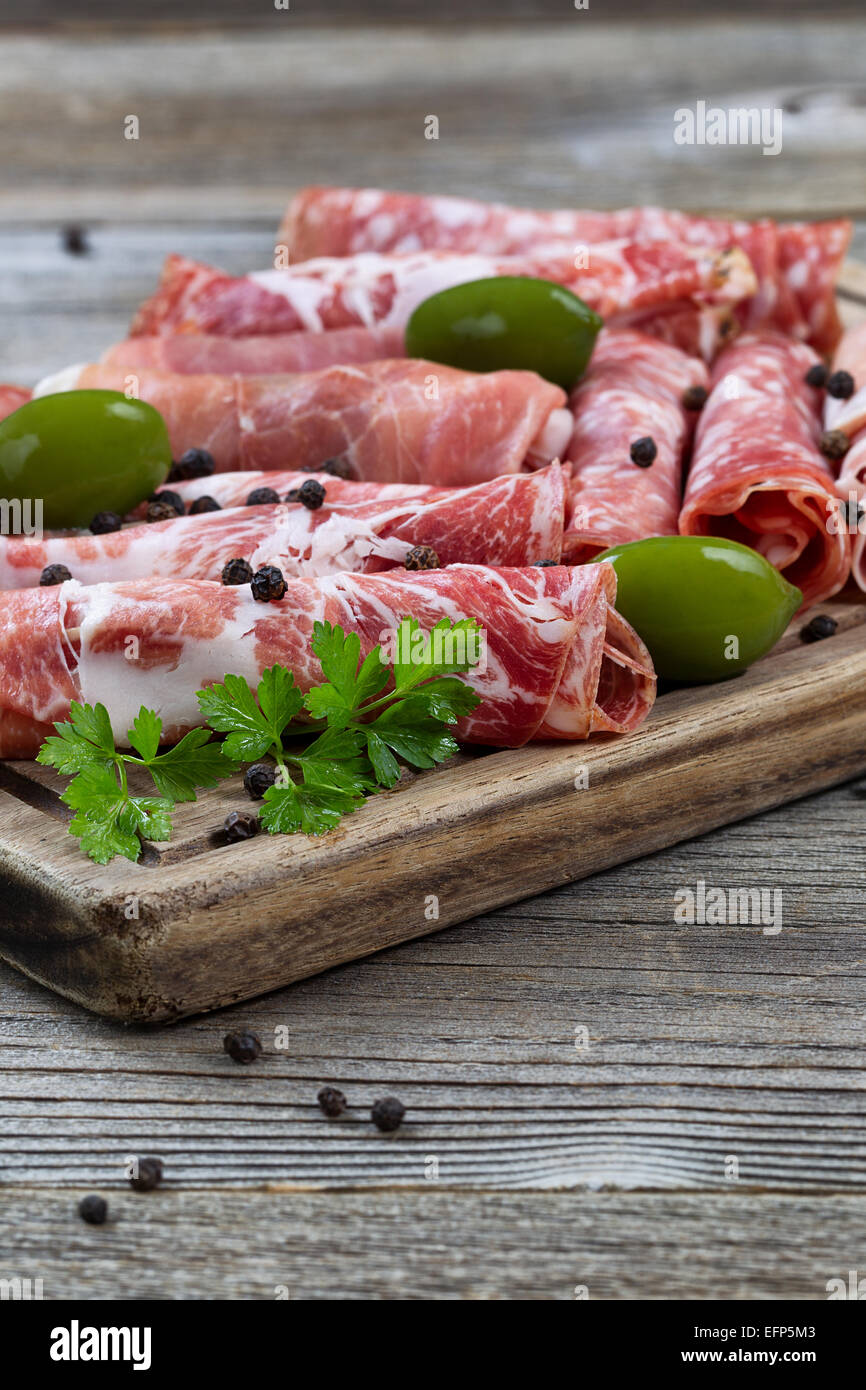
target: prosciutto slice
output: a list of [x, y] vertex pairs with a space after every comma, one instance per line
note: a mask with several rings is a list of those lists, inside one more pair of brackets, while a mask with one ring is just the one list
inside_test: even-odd
[[[690, 386], [707, 387], [709, 379], [704, 363], [651, 337], [629, 330], [605, 329], [600, 334], [587, 373], [571, 395], [570, 406], [576, 423], [565, 455], [574, 467], [569, 492], [570, 509], [563, 554], [570, 563], [584, 562], [609, 546], [653, 536], [677, 534], [682, 492], [681, 481], [683, 455], [691, 437], [695, 415], [683, 406], [683, 394]], [[643, 468], [632, 460], [630, 449], [636, 441], [650, 437], [657, 451], [651, 465]]]
[[31, 399], [31, 389], [10, 384], [0, 383], [0, 419], [5, 418]]
[[[852, 575], [860, 588], [866, 591], [866, 324], [862, 324], [843, 335], [833, 362], [833, 371], [845, 370], [854, 378], [855, 392], [846, 400], [826, 396], [824, 410], [825, 428], [840, 430], [848, 436], [851, 444], [841, 461], [837, 487], [840, 494], [849, 506], [848, 530], [852, 540]], [[855, 515], [858, 504], [863, 515]]]
[[843, 587], [850, 569], [850, 549], [831, 470], [816, 446], [820, 430], [818, 393], [805, 383], [805, 373], [819, 360], [810, 348], [778, 333], [746, 334], [718, 357], [712, 375], [713, 389], [697, 427], [693, 459], [679, 522], [681, 533], [723, 536], [753, 546], [803, 591], [805, 607], [828, 597]]
[[415, 307], [435, 292], [466, 282], [498, 275], [536, 276], [567, 286], [606, 319], [651, 320], [661, 311], [689, 305], [694, 310], [735, 303], [753, 294], [757, 283], [747, 256], [736, 248], [717, 249], [686, 246], [674, 241], [633, 241], [622, 239], [594, 244], [585, 255], [575, 255], [575, 248], [559, 246], [551, 255], [524, 254], [508, 257], [427, 250], [408, 255], [363, 254], [346, 258], [323, 258], [235, 278], [208, 266], [177, 256], [167, 257], [157, 292], [139, 310], [130, 329], [130, 336], [170, 334], [186, 332], [242, 336], [343, 328], [352, 325], [404, 328]]
[[[460, 566], [425, 574], [337, 575], [315, 580], [290, 580], [285, 598], [267, 606], [255, 602], [248, 591], [208, 582], [157, 579], [85, 586], [73, 580], [55, 588], [0, 592], [0, 757], [32, 757], [54, 722], [67, 716], [71, 699], [105, 703], [119, 745], [143, 703], [161, 713], [166, 739], [174, 739], [201, 722], [195, 692], [231, 672], [253, 681], [275, 661], [289, 667], [304, 689], [323, 678], [308, 644], [315, 620], [327, 620], [359, 635], [362, 655], [393, 637], [401, 618], [411, 615], [428, 631], [441, 619], [476, 618], [485, 632], [484, 661], [466, 677], [483, 702], [456, 727], [459, 739], [514, 748], [536, 738], [582, 739], [595, 732], [627, 732], [642, 723], [654, 701], [655, 679], [647, 649], [614, 609], [616, 581], [612, 566], [602, 566], [500, 569]], [[137, 639], [137, 660], [129, 659], [131, 636]]]
[[109, 348], [100, 360], [105, 365], [138, 369], [154, 369], [185, 374], [226, 374], [259, 375], [313, 371], [332, 366], [400, 357], [404, 355], [403, 333], [400, 328], [374, 327], [352, 327], [323, 332], [303, 332], [254, 336], [243, 338], [190, 333], [130, 338]]
[[301, 190], [289, 205], [279, 235], [296, 263], [323, 256], [346, 256], [364, 252], [409, 254], [426, 249], [493, 255], [554, 254], [559, 246], [575, 246], [625, 238], [723, 249], [736, 244], [748, 255], [758, 279], [757, 293], [740, 314], [745, 327], [770, 326], [807, 338], [820, 352], [832, 348], [840, 332], [835, 302], [835, 282], [851, 236], [851, 223], [844, 219], [815, 223], [781, 223], [700, 217], [655, 207], [637, 207], [608, 212], [580, 210], [537, 211], [452, 197], [403, 194], [379, 190], [311, 187]]
[[[250, 492], [261, 487], [273, 489], [282, 499], [290, 491], [297, 489], [311, 479], [318, 481], [326, 489], [326, 503], [353, 503], [371, 501], [389, 501], [395, 498], [408, 498], [417, 503], [454, 491], [427, 484], [360, 482], [346, 480], [321, 471], [273, 470], [269, 471], [228, 472], [180, 482], [167, 483], [164, 490], [177, 493], [188, 506], [198, 498], [210, 496], [224, 508], [245, 506]], [[139, 511], [143, 518], [144, 504]]]
[[[337, 457], [347, 461], [355, 478], [364, 481], [403, 482], [461, 486], [550, 461], [562, 451], [572, 428], [564, 391], [526, 370], [477, 374], [422, 361], [405, 359], [327, 368], [317, 372], [267, 376], [182, 375], [145, 370], [134, 373], [132, 392], [157, 408], [164, 417], [175, 457], [193, 447], [204, 447], [213, 455], [218, 471], [283, 469], [317, 465]], [[40, 383], [37, 392], [98, 387], [130, 390], [130, 378], [124, 368], [94, 365], [70, 369]]]
[[564, 516], [563, 472], [558, 464], [534, 473], [508, 475], [470, 488], [434, 492], [421, 501], [409, 498], [324, 504], [314, 511], [298, 503], [240, 507], [129, 527], [104, 535], [81, 534], [46, 537], [0, 537], [0, 588], [34, 587], [46, 565], [61, 563], [83, 584], [150, 577], [218, 580], [228, 559], [245, 558], [254, 569], [274, 564], [286, 575], [314, 577], [346, 571], [375, 572], [403, 565], [408, 549], [418, 545], [432, 546], [442, 566], [457, 562], [521, 567], [541, 560], [560, 559]]

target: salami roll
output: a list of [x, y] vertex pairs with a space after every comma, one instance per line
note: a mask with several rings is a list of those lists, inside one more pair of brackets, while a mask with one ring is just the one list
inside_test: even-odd
[[[54, 722], [66, 718], [71, 700], [105, 704], [121, 747], [142, 704], [161, 715], [167, 741], [202, 722], [195, 691], [234, 672], [254, 683], [264, 669], [277, 662], [289, 668], [303, 689], [320, 682], [323, 674], [309, 644], [314, 622], [327, 620], [359, 635], [362, 658], [379, 642], [392, 641], [403, 616], [414, 616], [427, 632], [441, 619], [476, 618], [484, 631], [483, 660], [466, 678], [482, 699], [478, 708], [459, 722], [456, 736], [468, 742], [518, 748], [533, 738], [583, 739], [595, 731], [627, 732], [642, 723], [654, 701], [655, 679], [649, 655], [638, 637], [613, 609], [617, 581], [612, 566], [601, 564], [576, 569], [565, 567], [502, 569], [460, 566], [425, 574], [339, 575], [316, 580], [290, 580], [283, 600], [266, 605], [254, 601], [249, 590], [202, 581], [151, 580], [87, 586], [71, 581], [50, 589], [9, 590], [0, 593], [0, 757], [33, 757]], [[130, 659], [130, 637], [136, 637], [137, 660]]]
[[818, 448], [820, 425], [818, 393], [805, 383], [805, 374], [819, 359], [806, 345], [769, 331], [745, 335], [719, 356], [712, 373], [713, 390], [698, 423], [692, 463], [679, 522], [682, 534], [716, 535], [739, 541], [759, 551], [803, 592], [805, 607], [831, 596], [844, 586], [850, 570], [850, 547], [831, 470]]
[[328, 500], [313, 510], [298, 502], [237, 507], [127, 527], [109, 534], [63, 534], [45, 538], [0, 536], [0, 589], [36, 586], [46, 565], [62, 564], [83, 584], [154, 577], [219, 580], [228, 561], [241, 557], [255, 570], [266, 565], [276, 565], [284, 575], [315, 577], [347, 571], [376, 572], [404, 565], [408, 551], [420, 546], [432, 548], [440, 565], [455, 563], [524, 566], [561, 556], [564, 514], [564, 483], [559, 464], [537, 472], [509, 475], [469, 488], [433, 492], [419, 501], [410, 497], [338, 503]]
[[235, 278], [202, 264], [175, 255], [167, 258], [157, 292], [137, 312], [129, 336], [187, 333], [244, 336], [341, 329], [351, 326], [404, 328], [414, 309], [429, 296], [459, 284], [500, 275], [540, 277], [568, 287], [606, 320], [625, 318], [633, 326], [685, 305], [697, 311], [735, 303], [754, 294], [757, 282], [747, 256], [740, 249], [685, 246], [675, 241], [632, 241], [624, 238], [593, 245], [585, 256], [561, 245], [550, 255], [523, 254], [519, 256], [459, 255], [430, 249], [406, 256], [368, 253], [346, 258], [324, 258]]
[[832, 372], [845, 371], [853, 378], [854, 389], [849, 398], [835, 398], [827, 393], [824, 410], [824, 422], [827, 430], [840, 430], [849, 438], [849, 446], [839, 465], [838, 490], [846, 504], [848, 529], [852, 542], [852, 575], [860, 588], [866, 591], [866, 324], [862, 324], [843, 335], [833, 362]]
[[[462, 486], [549, 462], [564, 449], [572, 427], [565, 392], [530, 371], [504, 371], [478, 374], [419, 360], [400, 359], [327, 368], [316, 372], [272, 376], [186, 375], [145, 370], [133, 373], [133, 394], [155, 406], [164, 417], [175, 458], [191, 448], [203, 447], [212, 454], [218, 471], [261, 470], [314, 467], [337, 457], [345, 461], [356, 480]], [[126, 368], [94, 365], [72, 368], [40, 383], [37, 393], [96, 387], [124, 390], [131, 385]]]
[[[817, 223], [781, 223], [700, 217], [655, 207], [636, 207], [607, 212], [580, 210], [539, 211], [452, 197], [406, 194], [373, 189], [312, 187], [301, 190], [289, 205], [279, 235], [295, 262], [326, 256], [347, 256], [365, 252], [408, 254], [426, 249], [493, 255], [555, 254], [557, 249], [624, 238], [722, 249], [736, 245], [744, 250], [759, 281], [754, 296], [740, 306], [743, 327], [771, 326], [807, 339], [821, 352], [832, 348], [841, 331], [835, 305], [835, 284], [851, 235], [851, 222], [842, 219]], [[689, 346], [682, 337], [672, 341]]]
[[677, 534], [682, 493], [682, 462], [697, 415], [683, 404], [684, 393], [691, 387], [707, 389], [709, 378], [704, 363], [649, 336], [628, 330], [605, 329], [599, 336], [588, 370], [569, 400], [575, 425], [565, 457], [572, 465], [564, 556], [570, 563], [580, 563], [612, 545], [652, 536]]

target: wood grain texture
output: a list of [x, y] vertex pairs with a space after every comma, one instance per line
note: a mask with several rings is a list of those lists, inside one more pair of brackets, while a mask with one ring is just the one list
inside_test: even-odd
[[[597, 738], [582, 744], [543, 744], [459, 760], [375, 797], [326, 837], [263, 835], [236, 847], [220, 844], [219, 828], [227, 811], [245, 803], [239, 779], [178, 810], [168, 847], [152, 846], [138, 865], [119, 859], [104, 867], [86, 861], [39, 794], [20, 799], [17, 781], [32, 776], [27, 763], [1, 770], [6, 794], [0, 802], [0, 866], [6, 891], [0, 922], [0, 956], [32, 976], [100, 1013], [121, 1020], [161, 1021], [247, 998], [561, 883], [582, 877], [866, 771], [866, 606], [858, 598], [820, 606], [839, 617], [840, 629], [831, 641], [806, 646], [796, 636], [735, 680], [662, 695], [642, 729], [624, 739]], [[39, 768], [39, 788], [66, 782]]]
[[26, 1190], [0, 1196], [0, 1223], [7, 1222], [0, 1263], [4, 1276], [43, 1278], [45, 1299], [159, 1299], [304, 1300], [572, 1300], [579, 1285], [591, 1300], [827, 1299], [827, 1281], [862, 1267], [866, 1228], [866, 1198], [843, 1198], [592, 1194], [580, 1197], [551, 1193], [500, 1194], [418, 1193], [234, 1195], [221, 1192], [121, 1194], [112, 1203], [108, 1224], [89, 1228], [74, 1213], [80, 1191], [52, 1195]]
[[[89, 217], [130, 221], [263, 215], [274, 229], [289, 191], [308, 182], [359, 183], [521, 200], [534, 205], [618, 206], [638, 202], [782, 215], [865, 211], [862, 30], [857, 20], [813, 15], [782, 23], [778, 19], [596, 23], [594, 11], [566, 10], [562, 23], [392, 27], [384, 40], [374, 27], [298, 28], [290, 11], [271, 12], [267, 28], [228, 35], [209, 33], [137, 36], [126, 42], [105, 34], [6, 35], [0, 56], [0, 128], [16, 133], [0, 150], [0, 215], [33, 221]], [[673, 144], [674, 112], [702, 98], [712, 103], [783, 108], [783, 152], [769, 159], [756, 147], [686, 147]], [[124, 117], [139, 116], [140, 140], [124, 139]], [[439, 116], [439, 140], [424, 139], [425, 117]]]

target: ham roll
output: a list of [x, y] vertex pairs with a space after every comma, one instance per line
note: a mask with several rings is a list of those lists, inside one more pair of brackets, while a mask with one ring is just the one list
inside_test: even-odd
[[38, 395], [65, 389], [105, 388], [128, 391], [153, 405], [164, 416], [175, 457], [196, 446], [211, 452], [218, 471], [283, 469], [317, 465], [339, 456], [358, 480], [462, 486], [549, 462], [564, 450], [572, 425], [564, 391], [529, 371], [503, 371], [478, 374], [423, 361], [402, 359], [333, 367], [315, 372], [274, 376], [188, 375], [97, 365], [71, 368], [39, 383]]
[[[267, 605], [255, 602], [249, 590], [202, 581], [157, 579], [86, 586], [71, 580], [57, 587], [0, 592], [0, 757], [33, 757], [54, 723], [67, 717], [71, 700], [105, 704], [120, 746], [142, 704], [160, 713], [167, 741], [202, 723], [195, 691], [234, 672], [253, 682], [274, 662], [290, 668], [303, 689], [322, 681], [321, 669], [309, 646], [314, 622], [327, 620], [359, 635], [362, 657], [378, 643], [392, 639], [403, 616], [414, 616], [427, 632], [441, 619], [476, 618], [484, 632], [483, 661], [466, 676], [482, 703], [456, 727], [457, 737], [469, 742], [516, 748], [533, 739], [583, 739], [597, 731], [627, 732], [641, 725], [654, 701], [655, 679], [649, 654], [635, 633], [614, 610], [616, 579], [612, 566], [493, 569], [461, 565], [430, 573], [344, 574], [313, 580], [290, 580], [283, 600]], [[136, 659], [129, 659], [134, 636]]]
[[0, 589], [36, 586], [46, 565], [62, 564], [83, 584], [154, 577], [219, 580], [228, 560], [243, 558], [255, 569], [274, 564], [287, 576], [316, 577], [347, 571], [374, 572], [402, 566], [410, 549], [419, 545], [433, 548], [441, 566], [457, 562], [518, 567], [561, 557], [564, 516], [564, 482], [559, 464], [537, 472], [507, 475], [471, 488], [432, 492], [422, 500], [403, 498], [334, 503], [328, 498], [314, 511], [299, 503], [238, 507], [127, 527], [109, 534], [64, 534], [46, 538], [0, 536]]
[[398, 328], [374, 327], [352, 327], [324, 332], [303, 332], [252, 336], [243, 338], [189, 333], [130, 338], [109, 348], [101, 359], [102, 364], [133, 369], [153, 369], [184, 374], [220, 374], [263, 375], [312, 371], [332, 366], [396, 358], [404, 355], [403, 332]]
[[804, 607], [827, 598], [843, 587], [850, 571], [850, 546], [831, 469], [817, 447], [820, 434], [819, 395], [805, 380], [806, 372], [820, 360], [809, 347], [774, 332], [746, 334], [719, 356], [712, 374], [713, 389], [698, 424], [692, 464], [679, 522], [682, 534], [715, 535], [739, 541], [759, 551], [804, 593]]
[[628, 330], [603, 329], [586, 373], [569, 400], [575, 424], [565, 458], [572, 463], [573, 473], [569, 489], [569, 513], [563, 556], [570, 563], [584, 562], [609, 546], [653, 536], [677, 534], [682, 492], [682, 462], [696, 416], [683, 403], [684, 393], [691, 387], [706, 388], [709, 376], [703, 362], [647, 335]]
[[767, 219], [755, 222], [702, 217], [654, 207], [636, 207], [607, 212], [580, 210], [539, 211], [454, 197], [404, 194], [372, 189], [312, 187], [301, 190], [290, 202], [278, 240], [287, 245], [293, 262], [363, 253], [415, 253], [431, 247], [455, 253], [500, 256], [556, 254], [557, 249], [626, 238], [638, 241], [669, 241], [721, 250], [736, 245], [747, 255], [757, 276], [756, 293], [737, 310], [744, 327], [771, 326], [807, 339], [821, 352], [833, 347], [840, 331], [835, 302], [835, 283], [850, 240], [852, 223], [844, 219], [814, 223], [776, 223]]
[[478, 254], [462, 255], [430, 250], [404, 256], [369, 253], [347, 258], [327, 258], [236, 277], [179, 256], [167, 257], [157, 292], [137, 312], [129, 336], [187, 333], [243, 336], [377, 326], [404, 328], [413, 310], [433, 293], [467, 282], [499, 275], [539, 277], [567, 286], [606, 320], [623, 318], [634, 326], [689, 305], [697, 310], [735, 303], [753, 295], [758, 284], [747, 256], [736, 248], [705, 248], [665, 242], [619, 240], [595, 244], [583, 256], [575, 246], [557, 247], [555, 254], [500, 257]]

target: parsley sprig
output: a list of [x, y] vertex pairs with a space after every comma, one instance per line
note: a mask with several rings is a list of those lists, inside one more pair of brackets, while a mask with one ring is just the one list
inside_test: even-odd
[[[254, 760], [269, 754], [277, 764], [277, 779], [265, 794], [260, 821], [271, 833], [323, 834], [361, 804], [368, 793], [394, 785], [402, 773], [399, 760], [419, 769], [432, 767], [458, 751], [450, 725], [477, 706], [480, 697], [455, 674], [469, 670], [477, 661], [473, 641], [478, 625], [468, 620], [439, 622], [430, 634], [422, 633], [416, 619], [404, 618], [397, 632], [393, 668], [386, 663], [378, 644], [361, 663], [359, 637], [327, 622], [315, 624], [311, 644], [326, 680], [303, 695], [289, 670], [277, 664], [264, 672], [254, 694], [243, 677], [235, 676], [197, 693], [202, 714], [212, 729], [226, 735], [223, 750], [230, 759]], [[303, 749], [287, 750], [284, 740], [313, 732], [320, 731]]]
[[[226, 675], [223, 682], [196, 693], [207, 727], [194, 729], [173, 747], [159, 753], [163, 721], [143, 705], [126, 738], [133, 752], [117, 750], [106, 707], [72, 702], [69, 721], [57, 723], [38, 754], [38, 761], [74, 778], [60, 797], [74, 812], [69, 828], [89, 857], [102, 864], [119, 854], [137, 861], [142, 839], [169, 840], [172, 808], [237, 771], [240, 764], [271, 755], [278, 769], [275, 784], [266, 791], [260, 820], [270, 833], [325, 834], [362, 803], [367, 795], [399, 781], [401, 762], [418, 769], [431, 768], [458, 751], [450, 725], [479, 705], [479, 696], [457, 676], [477, 664], [479, 626], [472, 620], [442, 621], [428, 635], [415, 619], [405, 618], [397, 629], [394, 661], [390, 665], [377, 645], [361, 663], [359, 637], [327, 622], [315, 624], [311, 644], [325, 680], [304, 694], [289, 670], [277, 664], [265, 670], [254, 691], [242, 675]], [[131, 768], [146, 769], [157, 795], [133, 795], [128, 781]], [[212, 742], [211, 731], [226, 736]]]
[[[171, 812], [175, 802], [196, 800], [196, 789], [216, 786], [221, 779], [237, 769], [237, 764], [230, 766], [221, 746], [211, 741], [208, 729], [194, 729], [166, 753], [158, 753], [163, 724], [158, 715], [143, 706], [126, 737], [135, 754], [116, 750], [109, 714], [103, 704], [94, 706], [72, 702], [69, 721], [55, 724], [56, 734], [46, 738], [36, 760], [74, 778], [60, 798], [75, 812], [68, 830], [79, 838], [83, 852], [100, 864], [119, 854], [136, 861], [141, 853], [141, 837], [162, 842], [171, 836]], [[128, 768], [146, 768], [158, 795], [132, 795], [129, 785]]]

